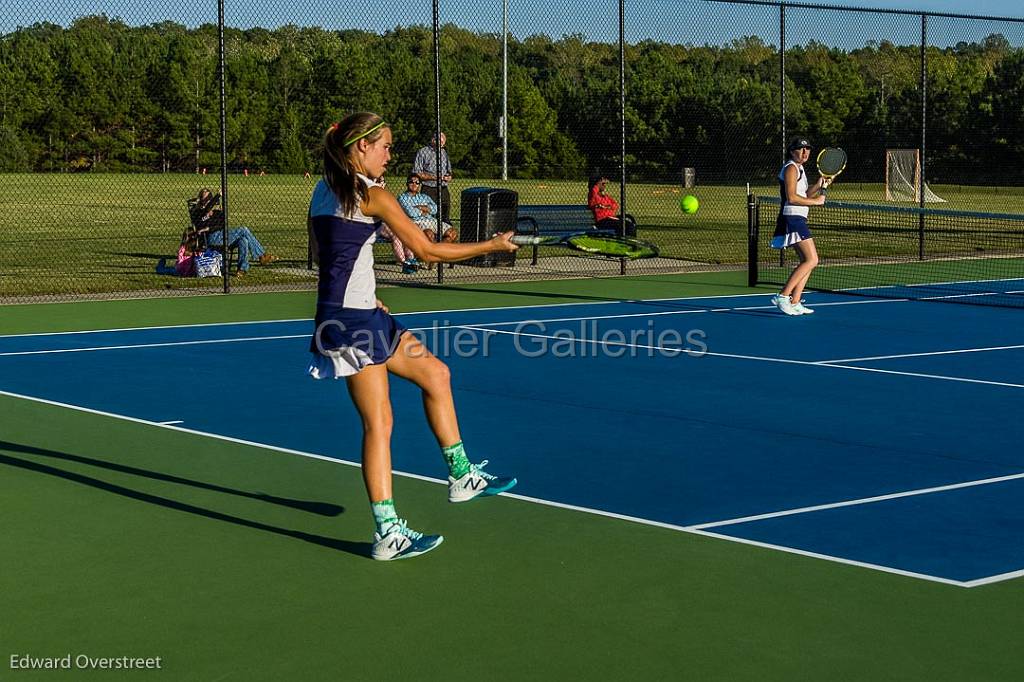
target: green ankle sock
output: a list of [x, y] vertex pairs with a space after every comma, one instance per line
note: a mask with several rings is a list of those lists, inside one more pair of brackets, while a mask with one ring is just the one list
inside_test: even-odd
[[398, 520], [393, 499], [388, 499], [377, 502], [371, 502], [371, 506], [374, 517], [377, 532], [383, 534], [383, 531], [386, 526]]
[[470, 462], [467, 458], [464, 447], [463, 442], [461, 440], [453, 445], [442, 448], [442, 454], [447, 465], [451, 477], [457, 479], [469, 472], [471, 468]]

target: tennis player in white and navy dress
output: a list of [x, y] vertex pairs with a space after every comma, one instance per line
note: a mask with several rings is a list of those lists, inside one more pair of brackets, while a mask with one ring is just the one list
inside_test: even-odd
[[798, 173], [796, 192], [801, 197], [807, 198], [808, 183], [806, 172], [802, 164], [797, 164], [792, 158], [783, 166], [778, 175], [780, 185], [781, 203], [780, 211], [771, 244], [771, 248], [780, 249], [792, 246], [798, 242], [812, 238], [808, 225], [809, 207], [789, 204], [785, 183], [785, 177], [786, 169], [792, 165], [797, 167]]
[[[319, 249], [319, 281], [315, 322], [316, 328], [310, 347], [313, 357], [308, 373], [315, 378], [340, 378], [353, 375], [369, 364], [384, 364], [397, 349], [400, 337], [408, 330], [377, 305], [373, 255], [372, 250], [381, 221], [364, 215], [358, 203], [352, 216], [346, 217], [338, 198], [322, 178], [316, 185], [311, 199], [310, 212], [313, 234]], [[360, 173], [358, 177], [366, 189], [379, 184]]]

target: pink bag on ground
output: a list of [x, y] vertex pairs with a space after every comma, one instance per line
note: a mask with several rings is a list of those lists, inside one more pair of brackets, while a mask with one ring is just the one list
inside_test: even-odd
[[181, 244], [179, 248], [175, 269], [178, 276], [185, 277], [194, 275], [194, 257], [185, 244]]

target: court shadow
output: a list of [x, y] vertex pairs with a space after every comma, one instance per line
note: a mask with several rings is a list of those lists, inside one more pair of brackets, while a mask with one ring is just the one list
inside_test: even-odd
[[[355, 542], [308, 533], [303, 531], [275, 526], [143, 492], [105, 481], [36, 462], [0, 454], [0, 464], [55, 477], [91, 487], [130, 499], [156, 505], [210, 519], [300, 540], [331, 549], [345, 552], [362, 557], [370, 557], [371, 544], [366, 542]], [[28, 451], [36, 454], [66, 456], [67, 453], [62, 453], [23, 446], [17, 446], [18, 451]], [[7, 443], [0, 441], [0, 448], [9, 448]]]
[[333, 517], [344, 513], [345, 509], [341, 506], [317, 501], [295, 500], [266, 494], [237, 490], [209, 483], [142, 469], [121, 464], [94, 459], [68, 453], [49, 450], [27, 445], [0, 440], [0, 449], [28, 454], [37, 455], [79, 463], [160, 481], [184, 485], [201, 489], [228, 494], [278, 505], [323, 516]]

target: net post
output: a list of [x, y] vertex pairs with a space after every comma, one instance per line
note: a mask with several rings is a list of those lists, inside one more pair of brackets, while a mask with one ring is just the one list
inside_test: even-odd
[[926, 214], [924, 209], [921, 209], [918, 217], [918, 257], [921, 261], [925, 260], [925, 246], [926, 224]]
[[758, 206], [756, 196], [748, 191], [747, 200], [748, 226], [748, 287], [756, 287], [759, 278], [758, 263], [758, 251], [759, 233]]

